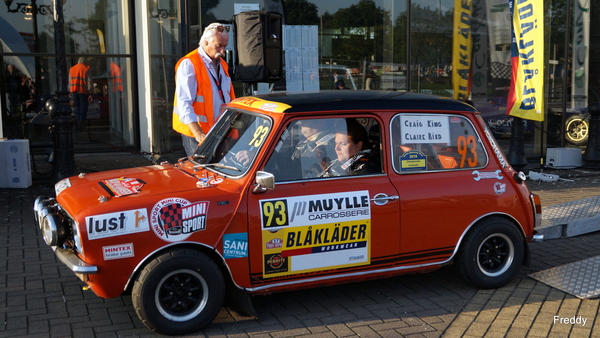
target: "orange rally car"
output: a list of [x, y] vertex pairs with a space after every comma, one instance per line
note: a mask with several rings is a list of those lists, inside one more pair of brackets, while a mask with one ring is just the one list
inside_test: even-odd
[[192, 157], [182, 158], [176, 163], [84, 174], [64, 179], [55, 185], [56, 197], [39, 196], [33, 206], [45, 240], [59, 258], [98, 296], [111, 298], [130, 291], [136, 312], [148, 328], [166, 334], [176, 335], [198, 331], [212, 321], [226, 301], [252, 313], [250, 295], [428, 271], [453, 262], [466, 281], [480, 288], [496, 288], [508, 283], [529, 260], [528, 241], [543, 239], [534, 230], [541, 221], [540, 199], [526, 188], [524, 173], [516, 172], [509, 164], [485, 123], [474, 107], [451, 99], [413, 93], [340, 90], [298, 94], [278, 94], [239, 98], [223, 107], [221, 117]]

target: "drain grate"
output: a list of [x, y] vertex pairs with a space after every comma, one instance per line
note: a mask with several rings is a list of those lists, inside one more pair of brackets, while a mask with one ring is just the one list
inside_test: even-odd
[[591, 298], [600, 296], [600, 255], [586, 259], [530, 274], [529, 277], [537, 280], [550, 286], [570, 294], [582, 299]]

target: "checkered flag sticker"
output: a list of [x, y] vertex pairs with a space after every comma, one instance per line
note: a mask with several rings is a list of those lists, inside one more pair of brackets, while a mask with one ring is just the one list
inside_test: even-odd
[[492, 62], [491, 65], [491, 74], [492, 78], [502, 79], [506, 79], [510, 80], [512, 76], [512, 72], [511, 65], [498, 62]]
[[160, 214], [159, 218], [161, 222], [161, 225], [165, 231], [166, 235], [177, 235], [182, 233], [182, 225], [181, 227], [182, 219], [181, 204], [175, 203], [176, 204], [171, 204], [164, 207], [160, 210]]

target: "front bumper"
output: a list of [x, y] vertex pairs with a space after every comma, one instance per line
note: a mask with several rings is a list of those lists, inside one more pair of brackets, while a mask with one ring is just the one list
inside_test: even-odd
[[88, 264], [84, 262], [75, 254], [59, 248], [57, 247], [52, 247], [60, 261], [64, 264], [71, 270], [78, 275], [83, 274], [96, 274], [98, 270], [97, 266]]

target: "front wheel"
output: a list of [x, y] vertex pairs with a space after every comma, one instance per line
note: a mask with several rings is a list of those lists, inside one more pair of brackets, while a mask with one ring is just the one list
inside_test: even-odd
[[496, 217], [485, 220], [468, 232], [455, 258], [455, 262], [460, 274], [465, 280], [478, 287], [484, 289], [501, 287], [511, 281], [518, 272], [523, 261], [525, 246], [523, 236], [513, 223], [503, 218]]
[[223, 305], [225, 292], [225, 284], [220, 270], [212, 260], [200, 252], [189, 250], [176, 250], [157, 257], [146, 266], [137, 279], [132, 290], [132, 299], [137, 315], [148, 328], [167, 335], [180, 335], [195, 332], [207, 325], [215, 318]]

